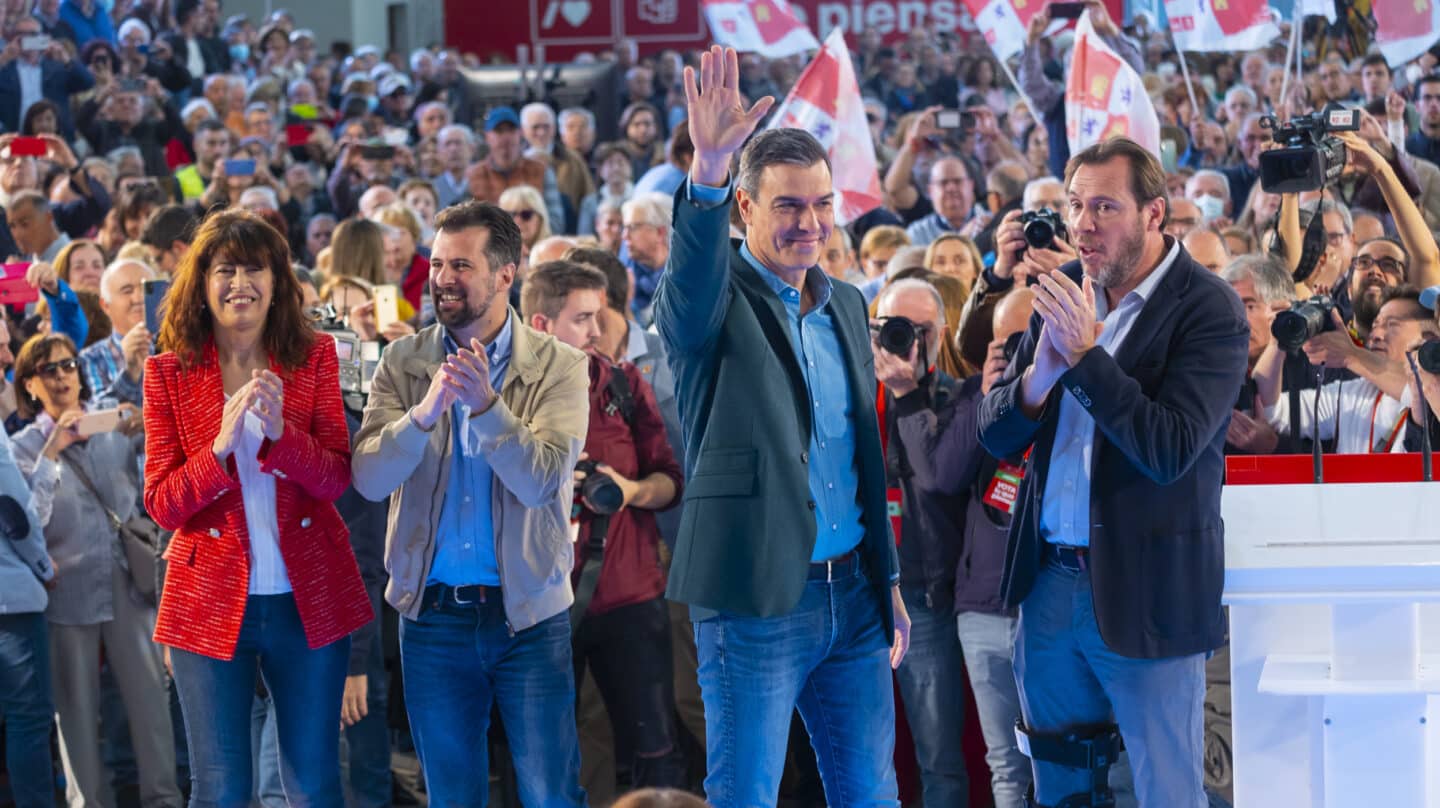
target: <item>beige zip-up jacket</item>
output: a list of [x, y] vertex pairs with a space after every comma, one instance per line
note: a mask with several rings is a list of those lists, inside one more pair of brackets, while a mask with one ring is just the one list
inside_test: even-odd
[[[573, 495], [573, 473], [588, 427], [588, 378], [585, 354], [522, 324], [511, 310], [512, 353], [498, 401], [486, 412], [470, 417], [468, 426], [492, 469], [491, 501], [496, 553], [507, 619], [513, 631], [522, 631], [569, 608], [574, 599], [569, 577], [574, 550], [568, 527]], [[385, 563], [390, 579], [385, 593], [387, 601], [406, 617], [416, 619], [434, 556], [437, 532], [452, 464], [452, 410], [447, 410], [428, 433], [415, 426], [407, 413], [422, 400], [446, 355], [443, 326], [434, 325], [389, 345], [381, 357], [352, 456], [353, 484], [361, 495], [374, 501], [390, 496]]]

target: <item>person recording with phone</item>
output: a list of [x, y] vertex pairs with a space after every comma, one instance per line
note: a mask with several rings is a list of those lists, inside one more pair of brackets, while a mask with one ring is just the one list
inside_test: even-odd
[[143, 404], [143, 371], [146, 358], [151, 354], [153, 338], [145, 324], [144, 280], [154, 278], [154, 271], [146, 264], [136, 260], [120, 259], [107, 266], [100, 278], [100, 307], [110, 320], [112, 330], [109, 336], [80, 350], [79, 358], [85, 379], [96, 400], [110, 399], [139, 406]]
[[19, 132], [27, 110], [37, 101], [48, 100], [56, 106], [59, 126], [67, 141], [73, 142], [75, 138], [75, 123], [70, 114], [70, 95], [90, 89], [95, 83], [94, 77], [85, 66], [73, 58], [61, 42], [44, 33], [41, 21], [29, 15], [11, 21], [9, 39], [0, 55], [0, 125], [8, 132]]
[[260, 218], [242, 211], [222, 211], [204, 221], [173, 277], [160, 329], [158, 351], [144, 367], [146, 458], [145, 509], [162, 527], [175, 531], [167, 552], [168, 568], [155, 629], [155, 642], [169, 647], [174, 679], [185, 717], [194, 805], [241, 805], [251, 799], [252, 763], [248, 740], [257, 675], [262, 675], [276, 709], [282, 786], [292, 803], [338, 808], [342, 803], [336, 734], [352, 634], [374, 616], [341, 518], [333, 503], [350, 483], [350, 443], [342, 404], [335, 342], [311, 329], [284, 236]]
[[139, 453], [143, 440], [143, 425], [135, 406], [126, 403], [117, 411], [86, 414], [82, 406], [88, 397], [73, 342], [63, 335], [37, 335], [23, 344], [16, 361], [15, 375], [21, 413], [36, 420], [14, 436], [15, 459], [33, 491], [36, 518], [43, 528], [56, 575], [46, 616], [50, 626], [50, 667], [69, 802], [73, 805], [103, 804], [111, 801], [96, 717], [101, 704], [100, 671], [102, 656], [114, 670], [124, 701], [140, 776], [141, 799], [148, 805], [179, 807], [181, 801], [175, 778], [175, 748], [160, 650], [150, 639], [156, 613], [152, 598], [155, 583], [138, 578], [147, 572], [129, 566], [119, 527], [136, 515], [140, 498]]

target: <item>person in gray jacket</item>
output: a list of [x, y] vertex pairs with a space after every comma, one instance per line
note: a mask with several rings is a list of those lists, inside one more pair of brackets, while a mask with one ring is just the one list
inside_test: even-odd
[[5, 766], [9, 774], [11, 794], [17, 808], [53, 808], [53, 773], [49, 751], [49, 733], [54, 710], [50, 687], [48, 642], [45, 615], [48, 600], [46, 585], [55, 578], [40, 523], [35, 514], [28, 485], [15, 464], [10, 438], [0, 430], [0, 719], [4, 725]]
[[15, 461], [31, 486], [35, 513], [55, 568], [55, 585], [46, 613], [50, 632], [50, 663], [68, 803], [73, 808], [112, 803], [100, 754], [99, 728], [101, 647], [114, 671], [128, 715], [139, 770], [141, 798], [146, 806], [181, 806], [176, 780], [174, 739], [159, 646], [150, 641], [156, 615], [155, 605], [144, 603], [132, 583], [118, 531], [110, 512], [123, 522], [135, 514], [140, 497], [138, 412], [129, 404], [120, 430], [84, 436], [79, 428], [85, 394], [73, 342], [62, 334], [34, 336], [21, 347], [14, 370], [20, 412], [35, 421], [14, 436]]

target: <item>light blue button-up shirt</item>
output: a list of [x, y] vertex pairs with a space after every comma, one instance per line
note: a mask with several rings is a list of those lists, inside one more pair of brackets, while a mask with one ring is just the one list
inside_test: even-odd
[[[1059, 419], [1041, 503], [1041, 531], [1046, 540], [1055, 544], [1088, 547], [1090, 538], [1090, 489], [1095, 429], [1095, 421], [1067, 389], [1061, 396]], [[1173, 242], [1170, 250], [1155, 270], [1135, 289], [1128, 293], [1111, 312], [1103, 290], [1096, 286], [1096, 317], [1105, 324], [1096, 346], [1113, 356], [1123, 343], [1143, 307], [1179, 254], [1179, 242]]]
[[[812, 428], [809, 443], [808, 482], [816, 513], [817, 533], [811, 561], [821, 561], [842, 555], [857, 547], [864, 538], [863, 511], [859, 501], [859, 476], [856, 461], [857, 440], [845, 355], [828, 305], [834, 288], [828, 276], [814, 266], [806, 273], [806, 283], [815, 301], [812, 310], [801, 314], [801, 293], [759, 262], [743, 243], [739, 252], [781, 300], [786, 312], [790, 335], [810, 395], [812, 411]], [[689, 193], [697, 203], [714, 205], [724, 201], [729, 189], [689, 183]]]
[[[446, 490], [436, 540], [436, 548], [427, 583], [442, 583], [454, 586], [478, 584], [498, 587], [501, 583], [495, 550], [491, 494], [494, 472], [470, 435], [470, 408], [457, 401], [451, 408], [452, 465]], [[497, 392], [501, 390], [511, 356], [512, 332], [511, 320], [508, 315], [499, 335], [486, 347], [491, 385]], [[447, 331], [445, 342], [447, 351], [454, 354], [459, 348]]]

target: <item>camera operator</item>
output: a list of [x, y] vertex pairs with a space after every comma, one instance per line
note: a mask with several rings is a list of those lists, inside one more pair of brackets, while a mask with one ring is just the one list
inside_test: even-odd
[[522, 313], [529, 326], [589, 355], [589, 430], [575, 475], [579, 509], [575, 601], [571, 616], [577, 682], [588, 662], [615, 728], [616, 759], [628, 764], [635, 787], [685, 787], [686, 774], [675, 722], [669, 615], [664, 598], [665, 578], [659, 555], [660, 537], [654, 513], [677, 504], [684, 475], [671, 450], [654, 393], [633, 363], [614, 364], [595, 349], [601, 333], [598, 317], [606, 304], [607, 276], [591, 267], [562, 259], [533, 267], [522, 290]]
[[1424, 451], [1424, 433], [1428, 428], [1430, 449], [1440, 448], [1440, 312], [1440, 302], [1440, 286], [1428, 288], [1421, 293], [1419, 302], [1429, 312], [1430, 320], [1421, 324], [1422, 336], [1410, 345], [1410, 350], [1418, 352], [1417, 363], [1421, 385], [1420, 395], [1415, 395], [1412, 379], [1410, 391], [1410, 408], [1404, 442], [1404, 450], [1408, 452]]
[[877, 316], [870, 321], [876, 380], [880, 383], [878, 410], [882, 419], [888, 483], [902, 491], [901, 522], [897, 539], [900, 568], [900, 592], [912, 621], [910, 650], [897, 670], [901, 699], [912, 731], [925, 805], [934, 806], [966, 805], [968, 798], [968, 778], [961, 747], [964, 721], [964, 695], [961, 677], [962, 653], [952, 620], [955, 577], [965, 506], [962, 466], [954, 462], [961, 446], [975, 442], [975, 398], [960, 395], [961, 383], [936, 367], [945, 322], [943, 301], [937, 289], [921, 279], [902, 279], [889, 284], [877, 297]]
[[[1006, 213], [995, 233], [995, 263], [980, 274], [965, 305], [957, 331], [961, 356], [974, 367], [981, 367], [986, 360], [992, 335], [991, 325], [995, 304], [1019, 282], [1021, 286], [1029, 285], [1038, 274], [1046, 273], [1077, 257], [1059, 212], [1064, 210], [1066, 200], [1063, 183], [1047, 176], [1029, 182], [1022, 197], [1022, 210]], [[1027, 240], [1027, 219], [1048, 210], [1053, 217], [1041, 217], [1050, 227], [1051, 238], [1045, 239], [1045, 226], [1029, 228], [1037, 243]]]
[[[1315, 318], [1328, 317], [1331, 328], [1311, 336], [1300, 347], [1313, 365], [1350, 370], [1358, 377], [1332, 380], [1316, 389], [1301, 390], [1298, 419], [1301, 436], [1335, 442], [1335, 451], [1342, 454], [1400, 451], [1411, 397], [1407, 391], [1409, 372], [1405, 352], [1424, 334], [1424, 324], [1433, 318], [1420, 302], [1419, 292], [1407, 285], [1387, 289], [1364, 349], [1354, 343], [1334, 307], [1309, 301], [1301, 305], [1313, 308]], [[1267, 421], [1282, 435], [1291, 435], [1289, 397], [1282, 394], [1283, 347], [1277, 338], [1265, 350], [1252, 372]]]

